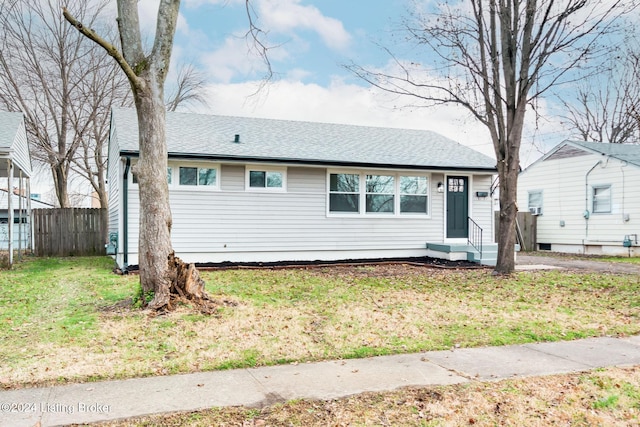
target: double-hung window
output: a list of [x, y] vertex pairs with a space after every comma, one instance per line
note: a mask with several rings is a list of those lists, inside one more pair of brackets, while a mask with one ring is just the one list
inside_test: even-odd
[[428, 213], [428, 180], [426, 176], [400, 176], [400, 213], [409, 214], [424, 214]]
[[329, 198], [329, 208], [330, 212], [342, 212], [359, 213], [360, 183], [360, 178], [358, 174], [342, 173], [330, 173]]
[[611, 185], [599, 185], [592, 187], [593, 200], [593, 204], [592, 209], [593, 213], [611, 213]]
[[366, 213], [394, 213], [395, 203], [395, 176], [387, 175], [366, 175]]

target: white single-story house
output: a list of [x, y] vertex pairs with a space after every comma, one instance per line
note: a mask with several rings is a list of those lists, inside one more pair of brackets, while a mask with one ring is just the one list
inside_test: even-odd
[[[20, 194], [29, 193], [29, 181], [32, 171], [31, 160], [28, 147], [26, 129], [23, 114], [19, 112], [0, 112], [0, 180], [5, 181], [0, 186], [10, 190], [16, 188]], [[11, 198], [7, 198], [8, 203], [7, 210], [7, 237], [9, 257], [10, 266], [13, 260], [14, 222], [15, 207], [11, 206]], [[26, 216], [30, 215], [30, 206], [28, 202], [27, 206], [23, 207]]]
[[[433, 256], [455, 260], [471, 258], [490, 264], [489, 253], [495, 251], [492, 200], [489, 191], [496, 171], [495, 160], [431, 131], [239, 117], [231, 117], [168, 112], [167, 117], [168, 179], [173, 220], [172, 243], [177, 255], [189, 263], [310, 261]], [[119, 266], [124, 268], [138, 264], [139, 210], [138, 184], [131, 171], [139, 155], [137, 118], [134, 110], [114, 109], [112, 113], [108, 165], [109, 193], [109, 230], [114, 244], [112, 250]], [[470, 238], [477, 248], [469, 248]]]
[[636, 256], [640, 254], [639, 236], [640, 232], [640, 145], [571, 141], [564, 141], [520, 173], [518, 187], [518, 204], [521, 210], [528, 210], [537, 216], [537, 249], [571, 253]]

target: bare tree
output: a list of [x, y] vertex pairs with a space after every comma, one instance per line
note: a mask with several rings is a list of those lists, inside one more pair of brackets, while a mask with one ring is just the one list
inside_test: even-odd
[[204, 88], [206, 84], [206, 79], [204, 75], [191, 64], [181, 66], [178, 72], [176, 85], [173, 91], [167, 98], [166, 103], [166, 107], [168, 111], [175, 111], [180, 105], [189, 104], [200, 104], [206, 107], [207, 101], [204, 95]]
[[[78, 31], [99, 45], [114, 58], [129, 80], [137, 112], [139, 133], [139, 160], [134, 170], [138, 178], [140, 199], [140, 228], [139, 251], [140, 281], [143, 292], [153, 292], [154, 296], [148, 307], [154, 309], [166, 307], [170, 304], [171, 288], [180, 285], [174, 281], [180, 270], [173, 262], [174, 258], [170, 235], [172, 222], [166, 173], [167, 168], [166, 113], [164, 99], [164, 88], [169, 65], [180, 4], [180, 0], [160, 0], [155, 37], [150, 53], [144, 53], [136, 0], [117, 0], [118, 26], [122, 50], [98, 34], [71, 14], [68, 9], [64, 8], [64, 16]], [[198, 289], [189, 290], [183, 289], [184, 294], [201, 299], [206, 296], [204, 292], [204, 282], [197, 277], [195, 281]], [[197, 275], [197, 269], [189, 270]]]
[[[91, 44], [65, 24], [58, 1], [38, 2], [18, 0], [12, 3], [12, 7], [0, 17], [3, 29], [0, 33], [0, 105], [7, 109], [24, 113], [33, 158], [48, 165], [51, 171], [59, 205], [64, 208], [70, 206], [68, 190], [69, 174], [83, 136], [77, 131], [78, 119], [84, 115], [80, 110], [88, 107], [77, 101], [84, 97], [82, 85], [86, 79], [91, 79], [100, 62], [87, 64], [86, 60], [91, 54]], [[80, 16], [91, 25], [96, 25], [99, 17], [107, 2], [90, 3], [79, 0], [72, 0]]]
[[403, 26], [409, 40], [419, 49], [425, 49], [428, 65], [417, 59], [402, 61], [388, 50], [398, 70], [390, 73], [371, 71], [357, 65], [348, 67], [357, 75], [371, 84], [386, 91], [415, 98], [424, 105], [451, 103], [463, 106], [478, 120], [488, 128], [494, 147], [499, 178], [500, 220], [496, 274], [510, 274], [515, 268], [514, 258], [517, 182], [520, 165], [519, 154], [527, 105], [550, 88], [573, 77], [570, 72], [601, 53], [596, 40], [612, 30], [611, 21], [620, 12], [622, 1], [614, 1], [610, 4], [585, 0], [568, 0], [560, 2], [553, 0], [470, 0], [457, 3], [426, 4], [431, 10], [421, 11], [416, 9]]
[[[204, 283], [193, 265], [186, 266], [182, 261], [175, 257], [170, 238], [172, 222], [166, 173], [167, 168], [166, 117], [164, 98], [165, 81], [167, 76], [178, 15], [180, 0], [160, 0], [157, 18], [155, 36], [150, 52], [146, 53], [143, 46], [136, 0], [117, 0], [118, 18], [118, 27], [122, 49], [100, 35], [64, 8], [64, 18], [82, 34], [103, 48], [115, 60], [129, 80], [137, 113], [139, 134], [139, 159], [134, 171], [138, 179], [141, 211], [140, 216], [139, 262], [141, 287], [144, 293], [153, 292], [154, 297], [147, 307], [153, 309], [170, 308], [172, 295], [185, 296], [198, 304], [203, 304], [208, 298], [204, 290]], [[251, 37], [255, 43], [254, 47], [265, 61], [268, 69], [266, 81], [272, 76], [271, 68], [266, 55], [268, 47], [258, 39], [265, 34], [255, 26], [249, 0], [245, 0], [250, 27], [247, 37]], [[199, 96], [189, 88], [200, 84], [198, 74], [186, 72], [188, 83], [179, 87], [173, 103], [169, 101], [169, 107], [176, 106], [181, 102], [198, 100]]]
[[639, 143], [640, 129], [638, 121], [638, 109], [640, 105], [640, 62], [638, 44], [631, 39], [629, 43], [625, 43], [622, 51], [614, 50], [609, 62], [611, 66], [599, 73], [588, 76], [579, 85], [575, 98], [565, 93], [559, 95], [567, 113], [563, 118], [563, 122], [571, 131], [576, 132], [581, 139], [588, 141], [615, 143]]
[[[83, 60], [83, 66], [93, 71], [84, 74], [77, 84], [78, 94], [73, 101], [75, 106], [72, 110], [71, 120], [74, 134], [77, 139], [76, 151], [72, 159], [71, 169], [79, 176], [89, 183], [93, 193], [91, 199], [97, 198], [100, 207], [103, 208], [101, 221], [104, 232], [103, 240], [107, 241], [108, 233], [108, 197], [106, 185], [106, 175], [108, 155], [107, 151], [110, 125], [110, 112], [112, 107], [132, 107], [133, 102], [128, 81], [116, 63], [109, 57], [105, 51], [86, 39], [91, 48], [86, 54]], [[108, 32], [111, 28], [104, 28]]]

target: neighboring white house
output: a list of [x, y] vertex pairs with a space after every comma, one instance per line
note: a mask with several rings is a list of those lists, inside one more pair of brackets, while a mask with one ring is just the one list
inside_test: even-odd
[[14, 226], [13, 239], [13, 249], [22, 249], [31, 248], [31, 232], [30, 230], [31, 218], [28, 211], [28, 205], [32, 209], [49, 209], [55, 206], [33, 199], [29, 200], [23, 196], [18, 196], [17, 191], [11, 193], [11, 201], [8, 197], [10, 193], [4, 189], [0, 189], [0, 250], [7, 250], [9, 245], [9, 218], [8, 205], [11, 204], [13, 211], [13, 222]]
[[638, 239], [640, 234], [640, 145], [569, 141], [565, 141], [520, 173], [518, 185], [518, 204], [521, 210], [528, 210], [537, 216], [537, 237], [538, 249], [572, 253], [595, 254], [640, 255]]
[[[321, 123], [177, 113], [167, 113], [168, 178], [173, 219], [172, 242], [178, 256], [188, 262], [261, 262], [329, 260], [429, 256], [439, 256], [451, 259], [467, 259], [469, 234], [475, 238], [477, 247], [483, 241], [486, 254], [494, 241], [492, 200], [489, 193], [496, 161], [471, 149], [430, 131], [383, 128]], [[131, 171], [138, 158], [138, 131], [135, 110], [114, 109], [112, 115], [109, 148], [109, 229], [117, 243], [116, 258], [118, 265], [125, 268], [138, 262], [139, 203], [137, 182]]]
[[[0, 112], [0, 180], [2, 180], [0, 187], [4, 187], [10, 189], [16, 188], [20, 194], [29, 193], [29, 180], [32, 172], [31, 161], [29, 153], [24, 119], [22, 113], [16, 112]], [[11, 266], [13, 259], [14, 213], [16, 208], [10, 205], [8, 211], [7, 220], [8, 226], [6, 231], [9, 253], [9, 263]], [[30, 207], [28, 203], [24, 208], [28, 215], [30, 212]], [[12, 198], [8, 198], [9, 204]]]

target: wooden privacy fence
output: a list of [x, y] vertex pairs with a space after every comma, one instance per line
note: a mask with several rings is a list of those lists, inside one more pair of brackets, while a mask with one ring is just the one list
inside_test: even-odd
[[[517, 215], [517, 230], [516, 228], [517, 238], [516, 243], [520, 245], [522, 251], [537, 251], [537, 217], [528, 212], [518, 212]], [[499, 217], [500, 211], [495, 211], [495, 234], [496, 240], [499, 232]]]
[[74, 256], [101, 255], [105, 254], [105, 243], [103, 238], [102, 221], [103, 209], [89, 208], [60, 208], [56, 209], [33, 209], [33, 224], [34, 252], [36, 256]]

